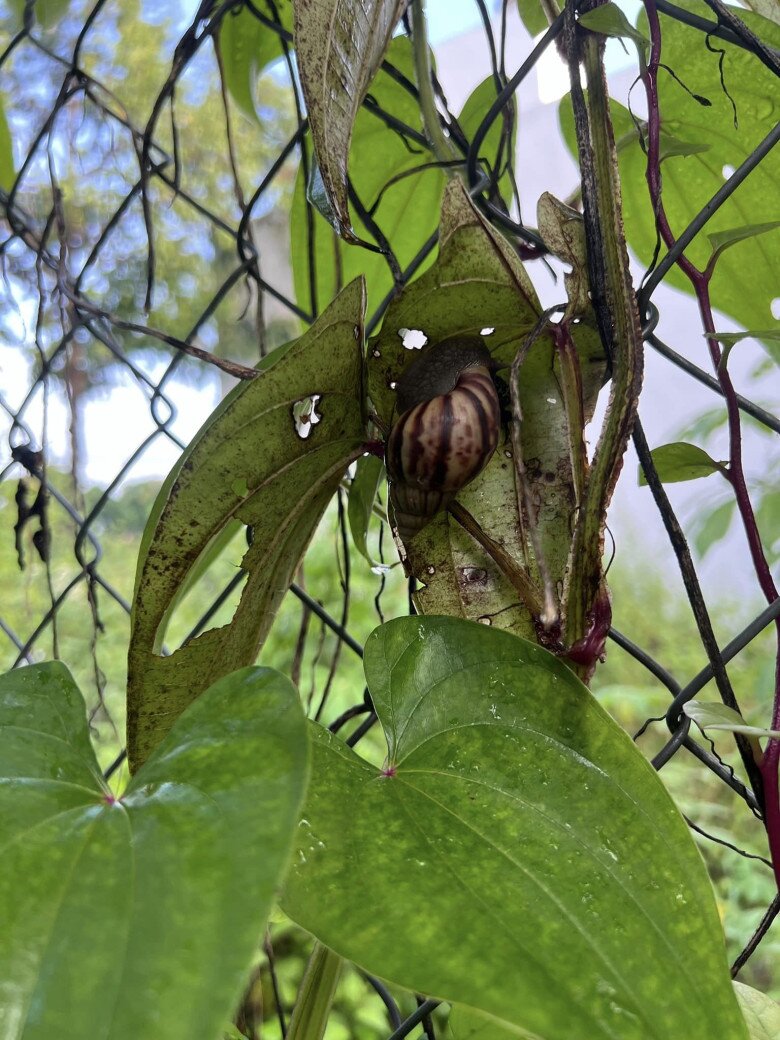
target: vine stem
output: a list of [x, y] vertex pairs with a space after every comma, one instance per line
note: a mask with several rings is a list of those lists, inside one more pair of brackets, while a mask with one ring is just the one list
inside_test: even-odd
[[314, 946], [298, 991], [295, 1007], [290, 1021], [285, 1040], [319, 1040], [323, 1037], [343, 965], [343, 959], [318, 941]]
[[[682, 253], [675, 261], [690, 281], [696, 298], [712, 364], [726, 405], [729, 437], [729, 465], [726, 475], [733, 489], [738, 512], [744, 529], [752, 562], [760, 588], [769, 603], [777, 599], [778, 594], [763, 548], [745, 477], [742, 454], [742, 434], [738, 398], [715, 333], [710, 294], [710, 285], [717, 257], [713, 256], [705, 270], [700, 270]], [[663, 206], [660, 161], [660, 112], [658, 90], [658, 73], [661, 57], [661, 27], [655, 0], [645, 0], [651, 43], [649, 63], [640, 71], [648, 100], [648, 129], [646, 177], [659, 235], [668, 249], [672, 249], [676, 240]], [[780, 892], [780, 789], [777, 784], [780, 764], [780, 744], [776, 738], [770, 738], [758, 767], [763, 787], [764, 820], [777, 887]], [[780, 618], [775, 622], [778, 644], [776, 663], [772, 729], [780, 727]], [[740, 745], [743, 760], [752, 753]], [[754, 774], [750, 762], [746, 762], [750, 776]]]
[[[412, 0], [412, 17], [413, 53], [420, 108], [426, 133], [437, 159], [444, 164], [462, 160], [443, 131], [435, 101], [433, 90], [433, 81], [425, 11], [425, 0]], [[455, 171], [445, 167], [445, 171], [452, 177]]]

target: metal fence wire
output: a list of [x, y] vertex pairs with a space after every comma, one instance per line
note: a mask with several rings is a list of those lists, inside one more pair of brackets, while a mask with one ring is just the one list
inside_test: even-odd
[[[25, 554], [40, 557], [35, 580], [44, 587], [45, 602], [36, 616], [13, 611], [14, 588], [5, 587], [0, 607], [3, 659], [11, 668], [58, 654], [58, 620], [69, 602], [79, 599], [85, 647], [92, 649], [96, 724], [110, 713], [102, 702], [105, 678], [98, 662], [102, 629], [115, 605], [129, 615], [130, 604], [112, 576], [111, 560], [103, 553], [110, 525], [121, 526], [116, 500], [141, 459], [167, 441], [172, 459], [184, 448], [171, 391], [176, 374], [195, 384], [217, 364], [226, 385], [263, 353], [314, 319], [318, 301], [297, 302], [291, 286], [280, 284], [258, 230], [259, 219], [288, 204], [292, 169], [311, 163], [308, 128], [294, 66], [292, 40], [272, 0], [202, 0], [191, 22], [179, 24], [163, 4], [128, 5], [158, 27], [171, 56], [142, 116], [135, 78], [145, 72], [142, 48], [123, 55], [118, 28], [121, 3], [73, 3], [55, 32], [26, 0], [22, 27], [10, 38], [0, 59], [6, 94], [24, 90], [25, 108], [11, 119], [17, 149], [15, 181], [1, 190], [4, 333], [17, 344], [3, 348], [27, 359], [29, 378], [24, 394], [4, 385], [0, 405], [9, 419], [9, 455], [0, 475], [14, 491], [5, 495], [21, 565]], [[685, 534], [653, 465], [641, 422], [632, 437], [683, 580], [708, 665], [690, 680], [679, 682], [652, 653], [614, 629], [610, 637], [669, 691], [668, 739], [652, 762], [658, 770], [685, 750], [741, 798], [760, 820], [763, 802], [759, 777], [746, 766], [746, 780], [706, 742], [694, 738], [683, 705], [714, 678], [724, 703], [737, 705], [726, 665], [780, 616], [780, 600], [767, 570], [758, 575], [768, 606], [725, 646], [719, 647]], [[216, 43], [222, 23], [247, 12], [280, 41], [282, 56], [270, 83], [281, 112], [279, 136], [252, 166], [253, 190], [245, 195], [237, 169], [241, 147], [239, 122], [227, 99]], [[565, 12], [542, 36], [513, 75], [505, 74], [506, 0], [500, 9], [501, 32], [495, 36], [487, 3], [477, 0], [490, 55], [496, 101], [470, 141], [460, 132], [436, 83], [442, 123], [462, 156], [460, 167], [476, 205], [527, 255], [540, 256], [544, 247], [533, 230], [512, 219], [493, 191], [497, 175], [480, 156], [485, 135], [564, 28]], [[668, 248], [642, 281], [639, 297], [645, 343], [687, 379], [696, 380], [777, 435], [780, 419], [659, 339], [653, 295], [692, 238], [780, 139], [777, 125]], [[78, 469], [94, 446], [80, 442], [76, 408], [88, 375], [93, 385], [131, 387], [145, 399], [151, 426], [101, 491], [84, 492]], [[704, 19], [665, 0], [654, 0], [652, 11], [686, 23], [720, 47], [742, 48], [780, 76], [780, 55], [757, 39], [719, 0], [707, 0], [713, 19]], [[190, 163], [200, 161], [198, 127], [181, 116], [183, 96], [201, 104], [208, 89], [226, 127], [221, 173], [190, 178]], [[71, 408], [71, 479], [52, 469], [46, 429], [55, 389], [65, 388]], [[386, 1010], [391, 1040], [421, 1028], [433, 1038], [436, 1002], [421, 997], [413, 1014], [403, 1019], [396, 1000], [378, 979], [367, 981]], [[229, 305], [237, 311], [256, 354], [244, 353], [244, 364], [213, 355], [215, 322]], [[366, 323], [374, 331], [391, 300], [437, 246], [435, 233], [403, 269], [378, 228], [373, 226], [394, 286]], [[347, 611], [337, 617], [307, 590], [301, 578], [291, 591], [350, 654], [362, 655], [361, 643], [347, 632]], [[181, 295], [156, 298], [166, 261], [161, 243], [173, 241], [175, 250], [191, 256], [195, 274], [180, 278]], [[420, 153], [420, 163], [433, 161], [426, 138], [368, 95], [364, 105]], [[357, 720], [348, 743], [358, 742], [377, 720], [367, 693], [330, 724], [335, 731]], [[733, 967], [734, 975], [749, 960], [780, 909], [777, 895]], [[74, 209], [62, 182], [69, 177], [86, 184], [99, 173], [103, 189]], [[189, 637], [204, 629], [243, 579], [238, 571], [202, 613]], [[346, 603], [349, 590], [349, 554], [339, 498], [341, 584]], [[416, 100], [416, 86], [388, 61], [384, 69]], [[371, 202], [352, 190], [352, 203], [371, 229]], [[315, 281], [318, 258], [312, 243], [313, 212], [309, 209], [309, 270]], [[193, 313], [194, 279], [209, 290]], [[139, 544], [135, 536], [111, 551], [135, 554]], [[61, 531], [76, 537], [63, 557]], [[265, 945], [279, 1001], [273, 951]], [[121, 752], [106, 773], [120, 766]]]

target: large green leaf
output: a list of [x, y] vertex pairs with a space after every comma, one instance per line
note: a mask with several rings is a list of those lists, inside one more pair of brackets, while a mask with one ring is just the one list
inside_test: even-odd
[[353, 238], [348, 201], [347, 167], [353, 124], [369, 85], [382, 60], [394, 29], [406, 4], [406, 0], [294, 0], [294, 33], [298, 66], [322, 184], [333, 212], [339, 234], [348, 239]]
[[[448, 186], [443, 200], [439, 254], [435, 264], [389, 306], [380, 334], [370, 342], [368, 351], [369, 393], [381, 420], [389, 427], [394, 419], [395, 384], [417, 351], [408, 348], [408, 330], [422, 332], [430, 345], [455, 334], [484, 334], [484, 340], [496, 361], [507, 369], [524, 340], [536, 324], [542, 311], [532, 285], [513, 248], [480, 216], [457, 179]], [[574, 502], [569, 437], [558, 368], [551, 337], [545, 333], [535, 341], [521, 370], [520, 393], [523, 415], [522, 443], [529, 484], [541, 507], [537, 523], [552, 579], [563, 584], [568, 558]], [[479, 619], [533, 638], [534, 626], [516, 591], [482, 549], [450, 516], [443, 512], [405, 546], [411, 571], [424, 586], [417, 595], [422, 612]], [[519, 527], [511, 443], [504, 433], [491, 463], [457, 496], [486, 532], [518, 562], [534, 556]], [[589, 419], [603, 376], [604, 367], [599, 337], [583, 322], [577, 329], [585, 414]]]
[[0, 887], [0, 1035], [6, 1040], [102, 1038], [106, 1040], [214, 1040], [236, 1005], [292, 845], [308, 771], [305, 725], [297, 694], [289, 680], [269, 669], [247, 668], [215, 683], [184, 715], [116, 801], [103, 782], [89, 738], [84, 701], [66, 669], [58, 662], [11, 672], [0, 679]]
[[[776, 123], [778, 116], [777, 78], [749, 52], [726, 44], [723, 71], [726, 86], [736, 105], [739, 125], [735, 127], [731, 101], [721, 86], [718, 54], [708, 50], [702, 32], [670, 18], [663, 18], [663, 61], [683, 79], [690, 91], [712, 102], [705, 108], [662, 69], [659, 73], [660, 113], [665, 134], [706, 150], [687, 155], [669, 155], [663, 163], [663, 201], [672, 231], [679, 236], [691, 220], [723, 184], [726, 175], [741, 164]], [[776, 246], [773, 235], [760, 235], [724, 252], [719, 259], [711, 283], [712, 304], [748, 329], [762, 329], [771, 324], [770, 304], [777, 295]], [[699, 268], [705, 268], [712, 252], [709, 235], [745, 225], [768, 223], [780, 219], [780, 149], [773, 149], [709, 221], [684, 252]], [[655, 221], [645, 179], [646, 158], [630, 113], [612, 101], [615, 134], [618, 144], [627, 241], [642, 263], [650, 264], [656, 245]], [[769, 46], [780, 47], [780, 26], [739, 8], [739, 15]], [[561, 125], [569, 147], [576, 151], [570, 100], [565, 97], [560, 108]], [[664, 281], [691, 294], [690, 281], [674, 266]], [[708, 19], [713, 15], [708, 6], [697, 0], [680, 0], [680, 6]], [[646, 34], [646, 23], [642, 17], [639, 29]]]
[[281, 902], [286, 912], [327, 946], [375, 974], [413, 990], [468, 1005], [547, 1040], [665, 1040], [669, 1038], [745, 1040], [746, 1034], [730, 983], [721, 928], [710, 882], [687, 827], [656, 774], [624, 733], [562, 662], [537, 646], [505, 633], [453, 618], [403, 618], [380, 627], [365, 646], [365, 675], [388, 742], [388, 760], [381, 770], [361, 759], [338, 739], [312, 724], [313, 772], [298, 847]]
[[[283, 54], [282, 43], [278, 34], [259, 21], [247, 5], [230, 11], [220, 22], [218, 40], [225, 85], [238, 106], [247, 117], [254, 120], [258, 119], [255, 102], [255, 90], [257, 79], [264, 68]], [[291, 0], [275, 0], [275, 8], [283, 26], [292, 30], [292, 9]], [[274, 16], [268, 4], [258, 0], [259, 9], [270, 17]]]
[[[134, 769], [196, 695], [220, 676], [254, 661], [305, 548], [349, 463], [363, 451], [361, 352], [364, 292], [361, 280], [353, 282], [300, 339], [269, 355], [256, 379], [241, 384], [226, 398], [190, 444], [160, 492], [141, 544], [132, 617], [128, 695], [128, 742], [131, 765]], [[160, 656], [162, 632], [188, 574], [223, 528], [237, 520], [253, 528], [253, 541], [241, 564], [249, 577], [231, 624], [208, 631], [167, 657]], [[311, 395], [318, 395], [317, 412], [322, 417], [303, 439], [296, 431], [296, 415]]]
[[9, 192], [15, 180], [15, 171], [11, 136], [1, 98], [0, 101], [0, 189]]
[[[367, 209], [376, 208], [372, 218], [390, 242], [400, 267], [406, 267], [436, 228], [445, 177], [440, 169], [428, 166], [433, 156], [414, 142], [408, 141], [367, 108], [361, 108], [356, 117], [350, 152], [350, 176], [356, 194]], [[342, 244], [333, 229], [315, 208], [307, 206], [304, 170], [302, 165], [296, 179], [290, 220], [291, 252], [296, 300], [306, 310], [327, 305], [343, 283], [361, 274], [365, 276], [369, 314], [393, 287], [393, 276], [385, 257], [357, 246]], [[406, 88], [382, 69], [370, 85], [370, 95], [387, 115], [416, 131], [421, 131], [420, 107]], [[387, 59], [408, 80], [415, 78], [411, 42], [405, 37], [395, 37], [388, 48]], [[352, 224], [361, 239], [373, 241], [373, 235], [352, 206]], [[311, 290], [310, 245], [314, 263], [314, 298]], [[311, 244], [307, 208], [311, 214]]]

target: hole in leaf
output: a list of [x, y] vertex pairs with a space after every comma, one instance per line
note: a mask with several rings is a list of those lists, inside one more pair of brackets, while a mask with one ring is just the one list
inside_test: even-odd
[[315, 411], [322, 395], [316, 394], [296, 402], [293, 406], [293, 418], [297, 435], [302, 439], [308, 438], [314, 425], [320, 422], [322, 416]]
[[396, 381], [390, 381], [388, 385], [391, 390], [395, 390], [397, 385]]
[[735, 172], [735, 167], [729, 164], [725, 164], [722, 168], [722, 175], [724, 180], [728, 180]]
[[493, 334], [496, 328], [492, 327], [485, 327], [480, 330], [480, 335], [484, 336], [488, 336]]
[[422, 349], [428, 341], [428, 337], [422, 330], [402, 328], [398, 330], [398, 334], [402, 338], [402, 342], [405, 349], [414, 350]]
[[774, 319], [780, 320], [780, 297], [776, 297], [771, 301], [770, 306], [770, 311]]

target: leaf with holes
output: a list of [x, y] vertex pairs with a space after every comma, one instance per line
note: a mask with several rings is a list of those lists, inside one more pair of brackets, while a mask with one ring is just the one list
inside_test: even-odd
[[354, 241], [349, 212], [347, 164], [351, 137], [356, 116], [371, 81], [380, 64], [405, 5], [405, 0], [294, 0], [294, 35], [298, 66], [317, 159], [324, 187], [335, 215], [337, 229], [343, 238]]
[[[465, 1004], [545, 1040], [642, 1040], [748, 1038], [730, 982], [718, 912], [704, 864], [685, 823], [656, 773], [625, 734], [562, 662], [536, 645], [507, 634], [454, 618], [402, 618], [376, 629], [365, 645], [365, 676], [389, 746], [386, 766], [378, 770], [320, 727], [312, 725], [313, 765], [300, 839], [281, 902], [286, 913], [330, 948], [370, 972], [409, 989]], [[371, 899], [355, 900], [356, 891], [371, 892]]]
[[[672, 232], [678, 236], [775, 125], [778, 119], [777, 77], [748, 51], [726, 45], [723, 61], [724, 83], [736, 106], [739, 125], [735, 127], [733, 105], [721, 86], [718, 54], [710, 52], [702, 32], [673, 19], [665, 19], [663, 27], [663, 62], [680, 76], [689, 90], [711, 102], [709, 108], [702, 105], [662, 69], [659, 74], [660, 109], [664, 132], [693, 145], [707, 146], [700, 154], [668, 155], [663, 164], [663, 201]], [[745, 328], [764, 329], [771, 321], [771, 304], [778, 296], [774, 235], [759, 235], [724, 253], [718, 260], [710, 285], [711, 297], [717, 308]], [[736, 227], [780, 220], [780, 149], [774, 147], [710, 219], [684, 252], [701, 269], [705, 268], [713, 252], [708, 236]], [[618, 149], [627, 241], [644, 266], [653, 260], [656, 243], [655, 219], [645, 180], [646, 160], [633, 119], [624, 107], [610, 101]], [[769, 47], [780, 48], [780, 26], [742, 9], [738, 15]], [[565, 97], [559, 111], [562, 129], [569, 148], [577, 154], [570, 100]], [[664, 279], [669, 285], [692, 294], [691, 282], [675, 265]], [[681, 0], [679, 6], [711, 21], [713, 13], [704, 1]], [[639, 25], [640, 32], [648, 31], [643, 13]]]
[[[220, 405], [194, 439], [161, 489], [141, 543], [134, 598], [128, 667], [128, 744], [131, 767], [137, 768], [183, 710], [205, 688], [222, 675], [254, 661], [311, 536], [350, 462], [363, 453], [365, 436], [362, 409], [362, 337], [365, 289], [359, 279], [346, 288], [304, 336], [267, 356], [256, 379], [238, 385]], [[234, 617], [227, 626], [207, 631], [168, 656], [161, 656], [161, 634], [179, 595], [177, 591], [222, 529], [236, 520], [253, 528], [253, 541], [241, 564], [248, 577]], [[303, 401], [307, 419], [299, 415], [296, 430], [296, 409]]]
[[[681, 482], [706, 477], [717, 472], [723, 473], [725, 463], [720, 463], [711, 458], [707, 452], [695, 445], [685, 442], [673, 442], [653, 449], [651, 455], [660, 480], [664, 483]], [[641, 466], [638, 469], [638, 481], [641, 486], [647, 486], [647, 481]]]
[[[482, 335], [495, 361], [506, 369], [537, 322], [542, 311], [532, 285], [513, 248], [479, 215], [458, 179], [446, 188], [442, 209], [439, 254], [433, 266], [391, 303], [379, 334], [368, 346], [369, 395], [381, 420], [388, 429], [394, 420], [395, 385], [417, 350], [456, 334]], [[521, 371], [520, 394], [524, 417], [522, 436], [527, 478], [540, 508], [537, 522], [548, 565], [555, 580], [562, 581], [568, 563], [574, 495], [568, 429], [560, 385], [560, 371], [550, 335], [544, 333], [535, 342]], [[416, 597], [421, 612], [481, 619], [533, 639], [534, 625], [516, 590], [485, 552], [456, 521], [443, 512], [419, 532], [405, 548], [410, 570], [423, 585]], [[476, 518], [483, 530], [517, 561], [535, 558], [519, 525], [511, 442], [503, 430], [498, 449], [484, 471], [458, 494], [458, 501]], [[576, 328], [586, 416], [589, 420], [604, 373], [603, 357], [597, 333], [584, 322]]]
[[292, 846], [308, 772], [306, 729], [297, 693], [288, 679], [270, 669], [247, 668], [218, 681], [182, 717], [116, 801], [104, 783], [91, 745], [83, 697], [62, 664], [51, 663], [14, 671], [0, 678], [0, 840], [4, 868], [0, 873], [0, 915], [4, 924], [0, 950], [0, 1034], [22, 1040], [55, 1035], [59, 1040], [164, 1038], [168, 1040], [213, 1040], [236, 1006]]
[[357, 460], [355, 475], [350, 483], [347, 513], [353, 541], [359, 552], [370, 564], [374, 563], [367, 546], [367, 535], [377, 493], [385, 475], [384, 463], [374, 455], [368, 454]]
[[[387, 59], [402, 77], [402, 83], [381, 69], [370, 84], [370, 96], [376, 104], [358, 110], [351, 145], [350, 181], [360, 202], [390, 242], [400, 268], [405, 269], [436, 229], [445, 177], [441, 170], [430, 166], [433, 157], [416, 137], [403, 137], [395, 127], [403, 125], [419, 136], [422, 128], [418, 104], [409, 88], [415, 77], [411, 43], [406, 37], [395, 37], [388, 48]], [[301, 163], [295, 185], [290, 220], [291, 257], [296, 300], [301, 307], [313, 313], [328, 304], [343, 282], [364, 274], [369, 315], [393, 288], [393, 274], [385, 256], [342, 243], [332, 228], [316, 209], [306, 203], [306, 170]], [[363, 240], [375, 241], [373, 232], [353, 205], [350, 210], [352, 225]], [[394, 122], [390, 127], [377, 113], [382, 112]]]
[[[219, 24], [218, 43], [225, 85], [231, 96], [246, 118], [258, 121], [255, 100], [255, 87], [260, 74], [266, 66], [283, 55], [282, 43], [278, 34], [259, 20], [247, 5], [228, 11]], [[288, 30], [292, 29], [292, 6], [290, 0], [275, 0], [275, 7], [282, 26]], [[262, 13], [273, 20], [275, 14], [260, 0], [258, 5]]]
[[738, 982], [733, 982], [734, 988], [745, 1018], [751, 1040], [776, 1040], [780, 1033], [780, 1005], [769, 997], [753, 988]]

